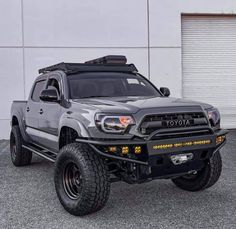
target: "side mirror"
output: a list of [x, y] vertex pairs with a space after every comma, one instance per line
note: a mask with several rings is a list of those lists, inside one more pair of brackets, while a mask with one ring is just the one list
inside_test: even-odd
[[42, 91], [40, 97], [41, 100], [44, 101], [53, 102], [57, 102], [59, 101], [59, 97], [58, 93], [56, 89], [46, 89]]
[[161, 87], [160, 90], [162, 94], [166, 97], [169, 97], [170, 96], [170, 92], [169, 88], [163, 87]]

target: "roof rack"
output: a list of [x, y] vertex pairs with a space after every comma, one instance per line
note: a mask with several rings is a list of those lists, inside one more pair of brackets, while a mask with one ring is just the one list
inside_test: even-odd
[[106, 56], [95, 59], [88, 61], [87, 61], [84, 63], [91, 64], [126, 64], [127, 62], [127, 60], [125, 56], [119, 55], [110, 55]]
[[57, 70], [61, 70], [66, 71], [68, 70], [65, 63], [63, 62], [57, 64], [44, 68], [38, 70], [39, 74], [45, 74], [45, 73]]
[[62, 62], [45, 68], [39, 69], [39, 74], [44, 74], [48, 72], [59, 70], [63, 71], [67, 74], [70, 74], [78, 72], [105, 71], [126, 72], [136, 72], [138, 71], [134, 64], [126, 64], [127, 60], [125, 56], [115, 55], [110, 55], [108, 56], [100, 57], [100, 58], [92, 60], [87, 61], [84, 63], [66, 63]]

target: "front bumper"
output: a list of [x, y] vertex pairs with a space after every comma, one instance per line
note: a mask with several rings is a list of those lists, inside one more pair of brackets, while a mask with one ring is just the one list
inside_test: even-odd
[[[105, 157], [118, 160], [150, 166], [157, 166], [157, 161], [160, 156], [168, 157], [174, 154], [193, 152], [196, 158], [200, 157], [199, 156], [199, 152], [205, 152], [205, 157], [210, 157], [217, 151], [225, 145], [226, 141], [226, 135], [229, 131], [220, 129], [215, 131], [210, 128], [204, 128], [207, 134], [201, 135], [195, 135], [198, 133], [204, 133], [203, 129], [199, 128], [200, 129], [194, 128], [196, 129], [185, 131], [181, 131], [173, 135], [173, 130], [160, 131], [155, 133], [151, 135], [145, 140], [107, 140], [99, 141], [101, 140], [78, 139], [75, 141], [82, 143], [86, 143], [90, 145], [97, 153]], [[132, 157], [128, 155], [120, 155], [104, 152], [103, 148], [112, 146], [120, 147], [127, 146], [142, 146], [145, 151], [146, 157], [140, 159], [140, 157]], [[220, 142], [218, 141], [219, 137], [223, 137]]]

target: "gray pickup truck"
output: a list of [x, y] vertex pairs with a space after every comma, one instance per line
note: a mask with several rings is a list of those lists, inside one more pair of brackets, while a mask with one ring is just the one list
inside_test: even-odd
[[27, 101], [14, 101], [11, 110], [11, 122], [10, 147], [12, 163], [16, 166], [22, 166], [30, 163], [34, 153], [50, 161], [55, 162], [55, 172], [54, 179], [56, 192], [62, 205], [69, 213], [80, 216], [92, 213], [102, 209], [108, 200], [110, 189], [110, 183], [118, 181], [123, 181], [130, 184], [146, 182], [156, 179], [171, 179], [173, 183], [182, 189], [190, 191], [199, 191], [210, 187], [217, 182], [221, 174], [222, 164], [219, 150], [226, 142], [227, 131], [220, 128], [220, 115], [218, 110], [212, 106], [207, 104], [169, 97], [170, 93], [168, 88], [157, 88], [137, 71], [135, 65], [127, 63], [126, 57], [112, 55], [81, 63], [62, 63], [38, 70], [40, 74], [35, 81]]

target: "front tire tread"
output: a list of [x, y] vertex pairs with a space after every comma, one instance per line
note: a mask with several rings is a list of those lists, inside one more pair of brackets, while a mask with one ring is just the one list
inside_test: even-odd
[[[104, 207], [109, 197], [110, 190], [110, 186], [109, 175], [107, 167], [103, 159], [96, 154], [88, 145], [76, 143], [72, 143], [63, 147], [60, 151], [56, 163], [55, 174], [54, 178], [56, 190], [59, 199], [64, 208], [71, 214], [81, 216], [89, 214], [98, 211]], [[68, 158], [79, 162], [82, 168], [85, 181], [85, 185], [80, 200], [76, 201], [71, 200], [64, 192], [62, 185], [61, 178], [61, 172], [63, 161], [68, 159]]]

